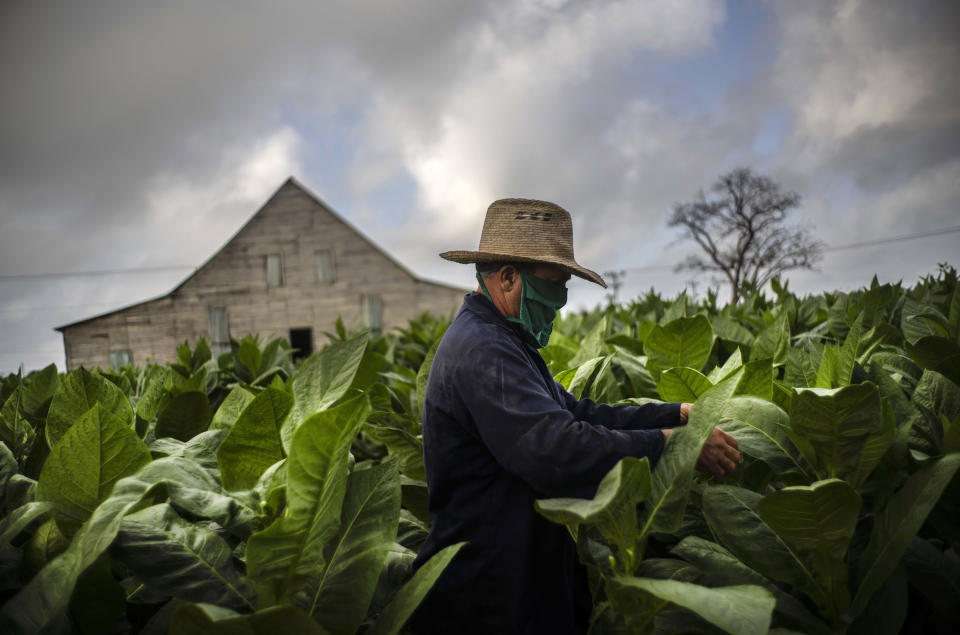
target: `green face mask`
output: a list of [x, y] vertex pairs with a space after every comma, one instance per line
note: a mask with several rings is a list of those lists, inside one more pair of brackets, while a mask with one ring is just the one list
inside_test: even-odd
[[[521, 292], [520, 318], [506, 317], [508, 321], [520, 324], [529, 342], [539, 348], [545, 347], [549, 341], [557, 311], [567, 303], [567, 290], [564, 285], [558, 284], [521, 271], [520, 275], [522, 283]], [[493, 272], [477, 273], [477, 279], [486, 297], [492, 301], [483, 281], [482, 276]]]

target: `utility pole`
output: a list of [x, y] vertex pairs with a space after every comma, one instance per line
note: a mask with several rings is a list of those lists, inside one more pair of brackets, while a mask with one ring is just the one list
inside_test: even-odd
[[603, 272], [603, 277], [609, 281], [609, 287], [612, 291], [606, 294], [606, 298], [610, 304], [616, 304], [618, 301], [618, 293], [623, 284], [622, 280], [625, 276], [626, 272], [625, 270], [613, 271], [612, 270]]

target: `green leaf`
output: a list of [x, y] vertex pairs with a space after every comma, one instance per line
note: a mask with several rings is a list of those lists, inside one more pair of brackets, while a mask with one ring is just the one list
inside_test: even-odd
[[287, 508], [282, 516], [265, 529], [252, 535], [247, 544], [247, 562], [248, 574], [256, 586], [262, 606], [290, 600], [295, 592], [308, 580], [319, 574], [328, 563], [324, 552], [337, 535], [340, 527], [340, 513], [346, 488], [349, 450], [354, 437], [371, 410], [368, 397], [359, 396], [342, 404], [311, 416], [294, 433], [286, 463], [287, 481]]
[[856, 319], [850, 329], [839, 352], [836, 376], [834, 386], [839, 387], [849, 385], [851, 382], [854, 368], [863, 335], [863, 313], [861, 312]]
[[738, 347], [727, 359], [722, 366], [716, 367], [709, 372], [707, 376], [711, 383], [716, 383], [725, 378], [743, 365], [742, 352]]
[[80, 632], [86, 634], [107, 633], [124, 614], [126, 609], [126, 596], [124, 590], [114, 578], [111, 571], [110, 560], [106, 555], [103, 555], [80, 575], [69, 604], [69, 612], [73, 622], [79, 626]]
[[606, 593], [615, 610], [643, 623], [649, 620], [650, 595], [656, 598], [662, 603], [671, 603], [691, 610], [715, 626], [735, 635], [760, 635], [768, 633], [775, 601], [770, 591], [759, 586], [749, 585], [709, 588], [692, 583], [670, 580], [630, 577], [617, 577], [607, 580]]
[[125, 517], [110, 552], [148, 587], [161, 593], [186, 600], [208, 602], [227, 607], [252, 610], [256, 601], [251, 583], [236, 570], [232, 563], [232, 548], [216, 533], [198, 524], [188, 522], [179, 517], [170, 505], [161, 503]]
[[691, 410], [690, 418], [687, 425], [675, 429], [668, 439], [663, 452], [652, 474], [652, 491], [644, 510], [641, 540], [652, 532], [673, 533], [680, 528], [696, 465], [703, 445], [720, 421], [724, 411], [740, 378], [740, 374], [736, 373], [719, 383], [702, 396]]
[[909, 542], [920, 528], [960, 466], [960, 453], [954, 453], [932, 462], [911, 476], [876, 518], [868, 545], [860, 560], [858, 588], [848, 612], [849, 618], [855, 618], [866, 606], [870, 598], [897, 566]]
[[[0, 440], [6, 447], [5, 451], [12, 462], [9, 467], [15, 474], [19, 469], [19, 465], [25, 462], [35, 441], [37, 434], [30, 422], [23, 415], [24, 388], [20, 383], [7, 399], [0, 410]], [[0, 486], [0, 492], [4, 489]]]
[[429, 375], [437, 349], [441, 340], [437, 339], [429, 349], [424, 360], [417, 373], [416, 386], [416, 396], [418, 406], [422, 408]]
[[626, 379], [624, 390], [628, 397], [640, 397], [657, 398], [657, 388], [656, 383], [645, 365], [645, 359], [619, 346], [615, 345], [612, 360], [613, 367], [622, 372]]
[[123, 490], [122, 494], [110, 497], [98, 507], [80, 529], [66, 550], [47, 564], [20, 592], [8, 601], [0, 611], [0, 632], [37, 632], [66, 609], [79, 575], [99, 558], [113, 541], [119, 529], [123, 516], [130, 512], [152, 493], [152, 489], [145, 490], [136, 483], [129, 488], [122, 487], [129, 479], [122, 479], [114, 490]]
[[795, 470], [810, 479], [809, 469], [799, 457], [799, 453], [788, 437], [789, 418], [783, 410], [771, 402], [752, 396], [739, 396], [732, 398], [723, 412], [719, 427], [737, 439], [739, 449], [742, 453], [764, 461], [777, 473]]
[[49, 502], [29, 502], [15, 509], [0, 519], [0, 546], [10, 543], [16, 536], [30, 525], [35, 520], [44, 516], [53, 509], [53, 504]]
[[228, 609], [210, 604], [189, 604], [178, 607], [171, 620], [169, 632], [178, 635], [275, 635], [279, 633], [291, 635], [328, 635], [327, 632], [302, 611], [291, 605], [281, 605], [267, 608], [251, 614], [242, 615]]
[[773, 396], [773, 379], [774, 375], [772, 361], [768, 359], [757, 359], [749, 362], [743, 366], [743, 375], [734, 393], [738, 395], [754, 395], [772, 402]]
[[825, 597], [807, 564], [760, 518], [757, 508], [761, 495], [743, 488], [725, 485], [716, 485], [706, 489], [702, 497], [702, 510], [712, 532], [722, 544], [746, 564], [769, 578], [790, 584], [818, 600]]
[[715, 586], [714, 581], [720, 585], [750, 584], [764, 587], [772, 593], [776, 599], [775, 611], [787, 624], [797, 628], [800, 632], [827, 635], [832, 632], [829, 627], [805, 608], [803, 604], [761, 574], [747, 566], [726, 549], [718, 544], [695, 536], [687, 536], [681, 542], [671, 549], [671, 553], [693, 564], [712, 579], [710, 586]]
[[31, 418], [44, 419], [47, 415], [49, 407], [60, 383], [59, 373], [55, 364], [51, 364], [41, 370], [30, 374], [23, 391], [23, 409]]
[[191, 390], [173, 396], [160, 411], [157, 417], [156, 432], [157, 437], [171, 437], [183, 441], [187, 441], [208, 428], [211, 418], [210, 405], [206, 394], [199, 391]]
[[856, 470], [865, 443], [870, 436], [882, 434], [884, 429], [879, 392], [875, 384], [867, 382], [831, 390], [815, 388], [797, 390], [792, 402], [791, 419], [792, 430], [809, 442], [814, 452], [808, 459], [819, 474], [829, 477], [844, 476]]
[[[564, 373], [561, 382], [566, 390], [572, 394], [578, 399], [585, 398], [586, 392], [590, 385], [590, 381], [601, 364], [609, 358], [604, 357], [600, 357], [591, 359], [578, 366], [572, 374], [568, 371]], [[569, 382], [564, 381], [569, 377]]]
[[839, 479], [831, 479], [818, 482], [810, 486], [787, 487], [763, 497], [758, 503], [758, 511], [761, 518], [790, 548], [792, 552], [809, 562], [814, 576], [821, 587], [828, 590], [826, 612], [834, 622], [851, 602], [847, 586], [847, 571], [845, 556], [857, 522], [861, 499], [849, 484]]
[[609, 352], [609, 348], [606, 343], [606, 339], [609, 329], [609, 319], [604, 315], [594, 326], [581, 342], [578, 351], [569, 362], [571, 368], [583, 365], [589, 360], [599, 357], [605, 357]]
[[365, 424], [363, 428], [364, 433], [379, 444], [386, 446], [391, 456], [395, 456], [399, 462], [400, 472], [410, 478], [422, 481], [426, 480], [423, 455], [423, 445], [421, 439], [401, 429], [388, 426]]
[[562, 524], [572, 529], [582, 525], [595, 526], [604, 537], [620, 549], [625, 571], [632, 572], [635, 566], [633, 545], [637, 532], [637, 504], [649, 497], [651, 490], [651, 480], [649, 462], [647, 458], [626, 457], [618, 462], [602, 479], [593, 499], [567, 498], [542, 499], [535, 502], [535, 508], [542, 515], [555, 523]]
[[109, 494], [111, 489], [118, 480], [135, 472], [151, 460], [148, 449], [131, 428], [97, 403], [72, 426], [52, 449], [38, 479], [37, 499], [53, 502], [59, 516], [81, 524]]
[[686, 402], [693, 403], [713, 386], [712, 382], [700, 372], [688, 367], [677, 367], [668, 369], [660, 374], [658, 385], [659, 396], [666, 402]]
[[356, 632], [366, 616], [386, 555], [395, 538], [400, 509], [400, 489], [397, 468], [393, 460], [370, 468], [354, 471], [349, 476], [341, 516], [340, 533], [325, 554], [326, 566], [320, 574], [309, 582], [304, 590], [308, 604], [304, 609], [327, 630], [335, 634], [349, 635]]
[[291, 441], [294, 433], [301, 423], [314, 414], [331, 406], [346, 393], [352, 383], [364, 354], [368, 341], [367, 334], [362, 334], [348, 340], [331, 344], [318, 353], [310, 357], [302, 366], [293, 380], [294, 405], [281, 430], [284, 450], [289, 454]]
[[237, 386], [232, 389], [224, 400], [217, 409], [210, 424], [209, 429], [215, 429], [228, 428], [232, 427], [242, 412], [254, 399], [255, 395], [241, 386]]
[[374, 625], [370, 635], [394, 635], [398, 634], [431, 588], [453, 558], [466, 543], [462, 542], [448, 546], [435, 554], [417, 570], [412, 579], [405, 584], [397, 593], [392, 601], [387, 605]]
[[293, 405], [293, 397], [285, 391], [268, 387], [253, 399], [240, 415], [219, 447], [216, 454], [224, 487], [231, 490], [252, 488], [266, 469], [284, 457], [280, 432], [282, 425]]
[[660, 372], [668, 368], [682, 366], [698, 370], [702, 369], [712, 350], [714, 338], [710, 322], [704, 315], [699, 315], [689, 318], [678, 318], [662, 326], [656, 325], [645, 340], [644, 347], [648, 357], [648, 366], [655, 376]]
[[88, 371], [82, 367], [65, 375], [62, 379], [51, 401], [45, 428], [48, 445], [53, 448], [70, 427], [98, 402], [103, 410], [108, 412], [125, 425], [131, 425], [133, 421], [133, 413], [129, 400], [121, 390], [98, 373]]
[[753, 343], [750, 354], [750, 360], [771, 359], [776, 367], [786, 363], [790, 346], [790, 330], [787, 316], [784, 312], [780, 317], [764, 327], [757, 335]]

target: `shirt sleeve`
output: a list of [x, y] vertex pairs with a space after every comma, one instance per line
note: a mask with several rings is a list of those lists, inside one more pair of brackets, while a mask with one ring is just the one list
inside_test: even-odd
[[664, 448], [663, 434], [657, 429], [615, 429], [578, 419], [573, 412], [556, 401], [542, 375], [519, 348], [511, 342], [489, 341], [475, 347], [459, 361], [456, 377], [457, 389], [482, 441], [497, 462], [507, 471], [525, 481], [540, 496], [592, 497], [602, 477], [621, 459], [628, 456], [649, 458], [654, 464]]
[[623, 405], [614, 406], [596, 403], [589, 399], [578, 400], [557, 382], [558, 388], [565, 401], [566, 408], [571, 411], [576, 418], [587, 421], [592, 424], [620, 430], [629, 430], [673, 428], [682, 425], [680, 411], [681, 403], [649, 403], [637, 406]]

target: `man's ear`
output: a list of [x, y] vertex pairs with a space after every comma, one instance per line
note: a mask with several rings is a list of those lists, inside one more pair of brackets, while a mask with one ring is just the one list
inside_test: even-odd
[[512, 290], [513, 286], [519, 281], [519, 273], [515, 267], [511, 265], [505, 265], [499, 272], [501, 286], [504, 292], [508, 292]]

